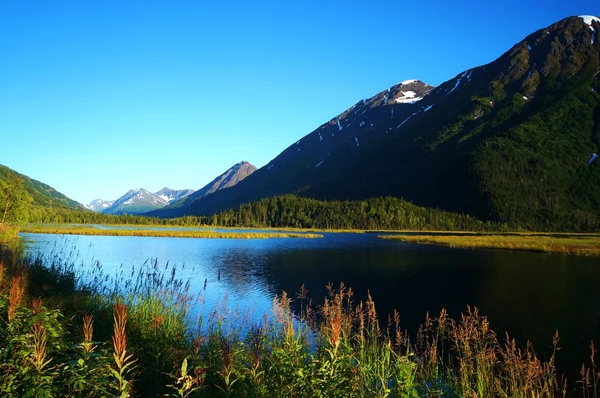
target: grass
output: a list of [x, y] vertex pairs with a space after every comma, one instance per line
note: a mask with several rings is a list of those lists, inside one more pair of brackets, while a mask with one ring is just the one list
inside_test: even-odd
[[494, 234], [471, 233], [447, 234], [416, 233], [408, 235], [392, 235], [378, 236], [383, 239], [397, 240], [410, 243], [443, 245], [455, 248], [487, 248], [516, 250], [575, 255], [600, 255], [600, 235], [594, 234], [549, 234], [528, 233]]
[[324, 235], [311, 233], [282, 233], [250, 232], [219, 232], [208, 230], [153, 230], [143, 229], [138, 226], [134, 227], [138, 229], [102, 229], [91, 226], [63, 225], [59, 224], [40, 224], [36, 225], [31, 224], [20, 226], [20, 232], [73, 235], [125, 236], [156, 237], [199, 238], [251, 239], [282, 238], [322, 238]]
[[6, 244], [16, 239], [19, 231], [18, 228], [12, 225], [4, 224], [0, 224], [0, 244]]
[[553, 355], [544, 360], [537, 356], [530, 345], [519, 347], [510, 337], [501, 338], [493, 332], [487, 319], [474, 308], [467, 308], [458, 320], [451, 319], [444, 310], [435, 318], [426, 317], [413, 343], [399, 325], [400, 315], [394, 312], [387, 325], [380, 325], [373, 299], [355, 304], [351, 290], [341, 284], [337, 290], [328, 285], [329, 295], [320, 306], [311, 305], [307, 290], [301, 287], [298, 293], [299, 306], [294, 306], [286, 293], [275, 297], [271, 314], [256, 324], [240, 324], [218, 309], [196, 324], [190, 324], [188, 284], [178, 279], [175, 268], [163, 270], [156, 262], [148, 262], [138, 270], [131, 283], [101, 283], [104, 279], [101, 272], [87, 284], [77, 276], [74, 266], [51, 255], [50, 260], [18, 257], [10, 249], [0, 248], [0, 395], [9, 397], [36, 396], [102, 397], [107, 396], [252, 397], [560, 397], [572, 394], [598, 398], [600, 373], [592, 352], [590, 363], [582, 369], [581, 380], [568, 387], [558, 375]]
[[[177, 228], [182, 230], [191, 229], [207, 229], [212, 230], [216, 229], [223, 230], [249, 230], [253, 231], [257, 230], [279, 232], [300, 232], [304, 233], [308, 232], [327, 233], [357, 233], [374, 232], [361, 229], [335, 229], [313, 228], [279, 227], [257, 226], [258, 227], [240, 226], [225, 226], [198, 224], [199, 225], [175, 225], [153, 224], [97, 224], [106, 227], [111, 227], [135, 229], [168, 229]], [[55, 226], [60, 225], [67, 225], [74, 228], [85, 228], [91, 226], [88, 224], [60, 224], [33, 223], [26, 225], [34, 227], [46, 225], [51, 225]]]

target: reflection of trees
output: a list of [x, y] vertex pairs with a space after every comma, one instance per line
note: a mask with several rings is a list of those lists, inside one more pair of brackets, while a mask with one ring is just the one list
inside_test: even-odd
[[584, 257], [553, 255], [523, 252], [485, 251], [485, 268], [487, 275], [482, 280], [478, 301], [481, 311], [489, 316], [492, 326], [499, 330], [508, 330], [513, 338], [523, 344], [528, 340], [533, 341], [538, 352], [549, 355], [555, 330], [559, 330], [561, 351], [557, 355], [559, 367], [575, 370], [568, 379], [575, 380], [580, 376], [575, 372], [589, 356], [589, 340], [600, 341], [600, 292], [597, 285], [600, 278], [600, 269], [597, 265], [597, 260], [592, 257]]
[[[311, 250], [299, 250], [280, 254], [278, 259], [267, 268], [267, 277], [271, 285], [276, 286], [277, 292], [286, 291], [293, 297], [303, 283], [309, 291], [309, 296], [315, 304], [321, 304], [327, 294], [326, 285], [331, 282], [335, 287], [341, 282], [354, 291], [354, 302], [366, 301], [369, 291], [374, 300], [381, 320], [384, 323], [395, 308], [400, 312], [403, 327], [415, 332], [419, 324], [424, 321], [426, 313], [437, 314], [443, 307], [458, 315], [468, 303], [474, 303], [474, 289], [477, 284], [478, 272], [466, 267], [451, 265], [456, 260], [448, 256], [449, 251], [433, 249], [410, 253], [395, 247], [377, 248], [362, 247], [358, 248]], [[299, 312], [299, 302], [294, 309]]]
[[[600, 278], [600, 269], [593, 258], [556, 256], [533, 253], [486, 250], [452, 250], [446, 248], [375, 244], [371, 246], [311, 246], [289, 247], [259, 246], [229, 247], [214, 254], [210, 261], [212, 277], [216, 280], [220, 268], [222, 285], [238, 297], [247, 297], [260, 291], [271, 295], [285, 291], [294, 299], [302, 283], [309, 291], [308, 297], [317, 305], [322, 304], [327, 293], [326, 286], [329, 282], [336, 286], [341, 282], [354, 291], [354, 302], [366, 301], [368, 292], [372, 295], [382, 323], [395, 308], [400, 312], [402, 327], [414, 334], [428, 312], [434, 317], [444, 307], [456, 320], [467, 305], [478, 306], [483, 314], [489, 317], [493, 328], [502, 336], [506, 330], [521, 343], [530, 339], [539, 353], [545, 354], [555, 330], [559, 328], [563, 350], [559, 352], [559, 365], [564, 369], [576, 369], [589, 355], [588, 345], [590, 338], [600, 342], [599, 320], [600, 304], [600, 291], [595, 286]], [[299, 314], [300, 303], [297, 299], [292, 307]]]

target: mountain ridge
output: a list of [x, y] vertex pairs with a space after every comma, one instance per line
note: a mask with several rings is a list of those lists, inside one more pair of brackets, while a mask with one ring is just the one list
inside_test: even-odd
[[6, 166], [0, 164], [0, 179], [4, 180], [9, 173], [14, 173], [24, 180], [25, 188], [32, 198], [34, 204], [42, 206], [61, 206], [81, 210], [85, 210], [85, 207], [80, 203], [59, 192], [51, 186], [16, 171]]
[[[217, 192], [181, 207], [168, 215], [207, 215], [248, 202], [275, 195], [293, 193], [320, 199], [355, 199], [390, 195], [407, 199], [416, 204], [472, 214], [483, 218], [526, 225], [561, 222], [566, 218], [597, 220], [600, 208], [598, 172], [594, 164], [586, 169], [589, 156], [598, 150], [600, 129], [599, 84], [599, 43], [596, 39], [600, 24], [596, 18], [569, 17], [531, 33], [491, 63], [466, 70], [435, 88], [431, 87], [416, 103], [389, 101], [395, 86], [355, 105], [291, 145], [265, 166], [233, 188]], [[337, 134], [346, 136], [332, 152], [326, 152], [317, 145]], [[519, 182], [522, 192], [516, 192], [514, 182]], [[363, 108], [373, 98], [372, 107]]]
[[181, 199], [177, 200], [160, 210], [149, 213], [149, 215], [173, 214], [178, 212], [177, 208], [188, 206], [198, 200], [219, 191], [233, 187], [255, 172], [258, 169], [248, 161], [242, 161], [237, 163], [211, 181], [203, 187], [191, 194]]

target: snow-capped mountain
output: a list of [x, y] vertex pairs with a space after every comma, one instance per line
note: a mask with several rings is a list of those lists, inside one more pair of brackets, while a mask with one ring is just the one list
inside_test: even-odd
[[102, 212], [106, 209], [110, 207], [114, 202], [115, 201], [109, 201], [101, 199], [97, 199], [93, 200], [89, 203], [85, 205], [86, 208], [93, 211], [98, 212]]
[[183, 198], [193, 193], [195, 191], [191, 189], [176, 190], [165, 187], [160, 190], [154, 194], [158, 196], [164, 200], [169, 204], [173, 202]]
[[124, 195], [114, 201], [112, 205], [104, 210], [103, 213], [108, 214], [121, 214], [125, 213], [130, 214], [139, 214], [158, 209], [167, 205], [168, 201], [157, 195], [142, 188], [138, 188], [129, 191]]

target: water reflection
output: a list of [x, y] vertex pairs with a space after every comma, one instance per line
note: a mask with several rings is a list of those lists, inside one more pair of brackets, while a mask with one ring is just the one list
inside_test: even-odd
[[414, 333], [427, 312], [435, 316], [444, 307], [456, 318], [468, 305], [479, 307], [481, 312], [489, 317], [493, 327], [500, 333], [507, 331], [519, 341], [532, 340], [538, 352], [548, 353], [555, 330], [559, 330], [563, 349], [559, 355], [559, 365], [575, 374], [583, 361], [589, 356], [588, 345], [591, 338], [600, 343], [600, 291], [597, 287], [600, 276], [600, 263], [597, 258], [489, 250], [458, 250], [434, 246], [422, 246], [377, 239], [375, 234], [326, 234], [324, 239], [268, 239], [262, 240], [150, 238], [139, 237], [77, 236], [64, 237], [52, 235], [22, 234], [30, 241], [28, 250], [50, 253], [57, 247], [70, 247], [62, 256], [77, 254], [77, 262], [82, 268], [89, 267], [97, 260], [102, 264], [105, 272], [115, 274], [122, 268], [125, 276], [149, 258], [156, 258], [161, 263], [169, 262], [178, 266], [179, 277], [191, 281], [192, 293], [202, 295], [203, 303], [194, 308], [194, 316], [205, 314], [217, 305], [227, 305], [233, 314], [236, 309], [257, 322], [270, 307], [273, 296], [285, 290], [293, 297], [303, 283], [308, 288], [310, 299], [320, 304], [327, 293], [326, 283], [337, 285], [341, 282], [354, 290], [354, 301], [365, 301], [370, 292], [383, 321], [395, 309], [399, 310], [403, 327]]

